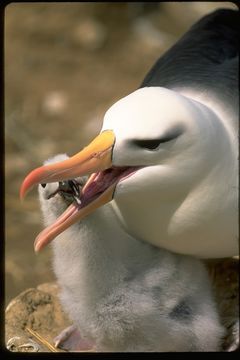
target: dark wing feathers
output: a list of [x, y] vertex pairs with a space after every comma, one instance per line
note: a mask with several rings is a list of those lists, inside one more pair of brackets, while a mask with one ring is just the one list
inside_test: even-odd
[[160, 86], [168, 88], [172, 88], [178, 86], [203, 86], [210, 81], [213, 87], [224, 69], [230, 70], [231, 62], [236, 65], [236, 61], [239, 51], [239, 35], [240, 25], [239, 11], [227, 9], [219, 9], [201, 19], [191, 27], [189, 31], [183, 35], [183, 37], [160, 58], [146, 76], [140, 87], [151, 86]]

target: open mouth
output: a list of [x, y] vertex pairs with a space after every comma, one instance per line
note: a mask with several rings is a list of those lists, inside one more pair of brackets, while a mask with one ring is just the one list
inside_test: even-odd
[[91, 175], [82, 190], [82, 193], [80, 197], [81, 204], [80, 207], [81, 208], [87, 205], [98, 197], [105, 192], [105, 190], [130, 176], [138, 170], [138, 167], [114, 167], [98, 172]]
[[111, 168], [92, 174], [84, 186], [81, 193], [78, 201], [74, 201], [58, 219], [54, 223], [43, 230], [37, 237], [34, 244], [35, 251], [39, 251], [52, 241], [53, 239], [75, 223], [81, 220], [89, 214], [99, 207], [112, 200], [117, 183], [118, 183], [133, 175], [140, 167], [111, 167]]
[[[111, 129], [102, 131], [97, 137], [95, 137], [89, 145], [84, 148], [78, 153], [71, 157], [59, 162], [50, 163], [32, 170], [25, 178], [20, 189], [20, 197], [23, 199], [26, 194], [34, 185], [55, 182], [59, 182], [59, 188], [49, 197], [54, 197], [58, 192], [66, 201], [66, 203], [71, 203], [64, 213], [51, 225], [42, 231], [37, 237], [34, 244], [35, 251], [39, 251], [57, 236], [71, 226], [113, 199], [116, 186], [118, 183], [133, 175], [140, 167], [127, 166], [117, 167], [112, 164], [113, 150], [116, 141], [114, 132]], [[91, 175], [82, 189], [76, 178]]]

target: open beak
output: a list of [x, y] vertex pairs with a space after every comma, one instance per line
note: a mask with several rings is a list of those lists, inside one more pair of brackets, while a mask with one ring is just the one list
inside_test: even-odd
[[77, 177], [90, 174], [110, 168], [112, 165], [112, 150], [115, 140], [115, 134], [110, 130], [106, 130], [98, 135], [88, 146], [78, 153], [70, 158], [60, 162], [39, 167], [28, 174], [21, 185], [20, 194], [21, 200], [35, 184], [57, 182], [65, 180], [73, 179]]
[[56, 221], [56, 222], [45, 229], [39, 234], [35, 241], [35, 251], [39, 251], [52, 240], [70, 226], [83, 218], [100, 206], [112, 200], [114, 190], [120, 174], [127, 171], [117, 170], [112, 169], [112, 152], [115, 141], [115, 136], [112, 130], [106, 130], [100, 134], [84, 149], [72, 157], [61, 162], [40, 167], [32, 171], [23, 181], [20, 191], [20, 196], [22, 199], [32, 187], [37, 184], [55, 182], [72, 179], [84, 175], [92, 174], [82, 190], [81, 204], [73, 203], [66, 210]]

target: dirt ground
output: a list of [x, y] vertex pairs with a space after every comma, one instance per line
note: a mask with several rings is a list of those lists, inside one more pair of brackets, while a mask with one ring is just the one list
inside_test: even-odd
[[42, 283], [54, 280], [51, 265], [51, 251], [50, 246], [37, 256], [33, 252], [33, 242], [35, 237], [42, 228], [36, 189], [31, 192], [22, 204], [18, 195], [21, 182], [29, 171], [38, 166], [47, 158], [58, 153], [67, 153], [72, 156], [100, 131], [103, 116], [108, 107], [117, 100], [135, 90], [140, 84], [146, 73], [157, 59], [192, 23], [210, 10], [219, 7], [235, 7], [230, 3], [177, 3], [171, 2], [158, 5], [147, 5], [123, 3], [12, 3], [5, 10], [5, 167], [6, 185], [5, 204], [6, 208], [5, 239], [6, 306], [9, 300], [24, 290]]

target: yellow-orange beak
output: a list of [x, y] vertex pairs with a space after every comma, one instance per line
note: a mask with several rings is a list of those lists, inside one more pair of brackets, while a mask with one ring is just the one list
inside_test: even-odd
[[[61, 162], [40, 167], [32, 171], [23, 181], [20, 191], [20, 197], [23, 198], [28, 191], [36, 184], [62, 181], [89, 174], [94, 174], [89, 178], [82, 191], [83, 197], [87, 198], [92, 188], [96, 187], [96, 173], [103, 171], [112, 167], [112, 151], [115, 140], [115, 135], [110, 129], [99, 134], [89, 145], [77, 154], [70, 158]], [[97, 196], [90, 197], [90, 201], [86, 201], [86, 204], [80, 205], [72, 203], [64, 213], [58, 218], [56, 222], [45, 229], [39, 234], [35, 241], [35, 251], [39, 251], [52, 240], [66, 229], [92, 212], [97, 208], [112, 200], [112, 198], [117, 181], [115, 178], [104, 191]]]
[[42, 183], [48, 183], [71, 179], [81, 176], [91, 174], [95, 172], [104, 170], [112, 166], [112, 150], [115, 140], [115, 134], [110, 130], [106, 130], [100, 134], [86, 147], [78, 153], [70, 158], [58, 163], [42, 166], [29, 173], [21, 185], [20, 194], [22, 200], [26, 194], [34, 185]]

